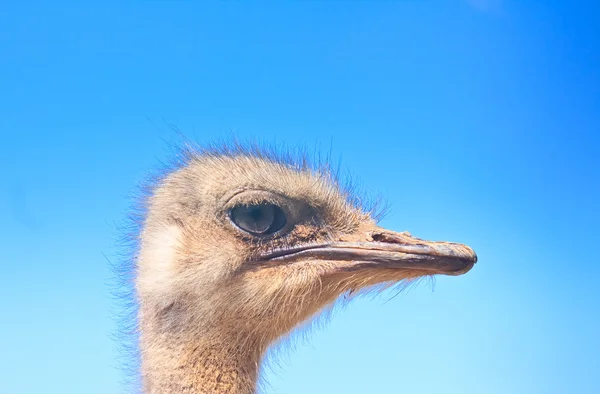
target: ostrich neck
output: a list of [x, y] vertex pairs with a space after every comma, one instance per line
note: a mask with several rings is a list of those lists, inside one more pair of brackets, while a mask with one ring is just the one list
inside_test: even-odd
[[147, 394], [162, 394], [166, 393], [191, 394], [209, 393], [222, 394], [251, 394], [255, 392], [257, 378], [262, 352], [258, 349], [245, 349], [234, 341], [229, 341], [225, 338], [216, 342], [208, 342], [199, 337], [192, 337], [188, 334], [173, 332], [154, 333], [142, 330], [141, 340], [143, 392]]

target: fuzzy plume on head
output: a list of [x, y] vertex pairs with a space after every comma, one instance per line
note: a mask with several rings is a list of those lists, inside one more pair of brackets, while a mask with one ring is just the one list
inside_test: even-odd
[[[129, 371], [129, 376], [136, 376], [140, 358], [138, 349], [139, 335], [138, 318], [139, 312], [139, 295], [136, 291], [134, 280], [143, 270], [138, 266], [144, 231], [150, 217], [157, 218], [152, 208], [164, 204], [169, 206], [170, 216], [160, 218], [158, 227], [170, 223], [175, 225], [162, 234], [161, 242], [174, 242], [186, 229], [180, 228], [182, 221], [199, 203], [195, 188], [208, 181], [217, 186], [225, 179], [232, 176], [226, 165], [236, 162], [237, 173], [247, 184], [249, 172], [261, 165], [270, 168], [258, 174], [256, 182], [285, 188], [285, 182], [276, 186], [278, 176], [289, 183], [304, 180], [304, 192], [308, 194], [317, 190], [322, 200], [326, 201], [330, 207], [337, 208], [330, 218], [341, 229], [350, 230], [349, 226], [356, 226], [358, 220], [353, 216], [359, 213], [377, 222], [384, 214], [386, 209], [381, 209], [381, 199], [370, 198], [354, 184], [348, 174], [341, 180], [339, 164], [336, 169], [331, 166], [331, 152], [324, 156], [317, 150], [311, 154], [307, 148], [287, 149], [280, 146], [254, 143], [244, 143], [237, 141], [200, 146], [185, 139], [183, 145], [171, 145], [171, 159], [160, 169], [149, 175], [139, 188], [129, 215], [129, 224], [124, 228], [123, 251], [120, 261], [112, 267], [117, 279], [116, 294], [120, 304], [118, 340], [122, 349], [125, 370]], [[155, 301], [167, 309], [172, 301], [162, 293]], [[296, 236], [301, 237], [315, 237], [307, 228], [299, 227]], [[176, 190], [178, 201], [169, 200], [169, 192]], [[163, 283], [154, 283], [155, 288], [164, 285], [164, 277], [159, 276]], [[184, 275], [180, 280], [189, 282], [190, 277]], [[185, 322], [170, 321], [170, 324], [184, 324]], [[221, 248], [220, 252], [225, 253], [227, 248]], [[164, 288], [164, 292], [169, 292], [170, 288]], [[294, 180], [288, 177], [295, 174]], [[199, 172], [188, 171], [193, 168]], [[322, 235], [329, 236], [326, 231]], [[243, 181], [238, 186], [243, 186]]]

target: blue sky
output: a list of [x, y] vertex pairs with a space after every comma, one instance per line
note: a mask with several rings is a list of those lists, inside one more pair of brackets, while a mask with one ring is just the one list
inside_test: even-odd
[[598, 241], [600, 170], [600, 6], [591, 2], [449, 1], [399, 1], [193, 2], [26, 3], [2, 3], [0, 10], [0, 210], [2, 324], [0, 330], [0, 393], [119, 393], [121, 376], [114, 341], [114, 301], [110, 295], [111, 276], [106, 259], [117, 259], [118, 225], [123, 222], [135, 184], [169, 154], [165, 141], [178, 141], [169, 123], [200, 144], [233, 133], [243, 138], [328, 149], [366, 189], [382, 193], [392, 208], [382, 225], [422, 237], [466, 242], [477, 251], [481, 262], [464, 277], [438, 277], [434, 285], [425, 282], [390, 300], [391, 294], [354, 302], [292, 352], [267, 377], [271, 393], [581, 393], [600, 393], [600, 301]]

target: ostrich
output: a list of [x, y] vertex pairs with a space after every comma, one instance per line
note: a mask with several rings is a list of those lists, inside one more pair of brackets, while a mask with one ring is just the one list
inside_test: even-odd
[[425, 241], [405, 232], [393, 232], [378, 226], [372, 214], [355, 203], [350, 192], [342, 187], [330, 171], [287, 160], [258, 149], [194, 149], [188, 152], [183, 164], [160, 179], [151, 190], [145, 202], [145, 214], [138, 236], [139, 246], [135, 259], [135, 289], [137, 300], [142, 389], [146, 394], [185, 393], [251, 394], [256, 391], [261, 359], [271, 344], [333, 303], [342, 295], [379, 285], [384, 286], [435, 274], [460, 275], [470, 270], [477, 260], [476, 254], [467, 246], [455, 243]]

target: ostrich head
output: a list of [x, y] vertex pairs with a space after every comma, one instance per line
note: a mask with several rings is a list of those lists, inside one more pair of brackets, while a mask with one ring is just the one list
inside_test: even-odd
[[[160, 392], [161, 380], [168, 380], [169, 371], [181, 382], [193, 374], [205, 376], [213, 357], [220, 368], [231, 372], [231, 380], [248, 380], [238, 385], [241, 389], [221, 392], [251, 392], [257, 364], [267, 347], [275, 340], [316, 314], [346, 292], [435, 274], [460, 275], [470, 270], [476, 261], [476, 255], [469, 247], [454, 243], [424, 241], [405, 232], [394, 232], [379, 227], [371, 215], [352, 204], [349, 196], [327, 172], [298, 167], [248, 152], [192, 154], [186, 164], [161, 180], [149, 198], [137, 262], [136, 286], [139, 299], [143, 374], [149, 392]], [[183, 375], [176, 371], [187, 369], [186, 365], [194, 371]], [[196, 378], [190, 378], [188, 385], [192, 387]]]

